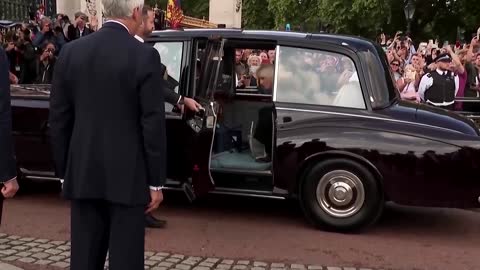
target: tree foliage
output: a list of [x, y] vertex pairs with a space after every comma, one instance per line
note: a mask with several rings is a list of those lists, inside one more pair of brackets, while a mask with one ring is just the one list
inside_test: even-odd
[[320, 21], [318, 11], [318, 0], [266, 0], [268, 3], [268, 8], [274, 15], [275, 28], [279, 29], [283, 29], [288, 22], [291, 26], [292, 30], [311, 31], [318, 30], [318, 26]]
[[273, 13], [268, 10], [268, 4], [267, 0], [243, 0], [242, 7], [242, 27], [246, 29], [274, 29], [275, 25]]
[[367, 36], [375, 35], [384, 25], [390, 21], [390, 2], [394, 0], [323, 0], [318, 2], [318, 13], [322, 19], [322, 23], [330, 25], [333, 32], [358, 35]]
[[[392, 35], [398, 30], [405, 31], [407, 27], [407, 23], [404, 13], [405, 0], [243, 0], [242, 11], [242, 24], [244, 28], [255, 29], [284, 29], [286, 24], [290, 24], [293, 30], [316, 32], [321, 30], [339, 33], [363, 36], [373, 39], [383, 31]], [[469, 41], [472, 35], [480, 26], [480, 9], [479, 0], [413, 0], [416, 7], [415, 14], [411, 24], [412, 37], [423, 40], [434, 39], [454, 41], [459, 38]], [[182, 0], [182, 8], [185, 15], [208, 19], [209, 0]], [[167, 0], [145, 0], [148, 4], [154, 6], [156, 2], [159, 8], [166, 9]]]

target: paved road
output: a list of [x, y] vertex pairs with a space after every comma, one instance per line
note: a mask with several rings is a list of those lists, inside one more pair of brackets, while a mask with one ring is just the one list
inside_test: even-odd
[[[291, 264], [375, 268], [380, 269], [477, 269], [480, 264], [480, 213], [475, 211], [448, 209], [414, 208], [389, 205], [383, 217], [376, 226], [361, 234], [339, 234], [320, 231], [314, 229], [306, 223], [296, 203], [287, 201], [212, 196], [193, 205], [189, 204], [180, 193], [171, 193], [166, 195], [166, 203], [155, 215], [168, 219], [167, 229], [147, 231], [147, 250], [189, 256], [212, 257], [238, 260], [261, 261]], [[4, 222], [0, 231], [9, 235], [16, 235], [54, 240], [68, 240], [69, 228], [68, 203], [60, 199], [52, 185], [37, 184], [28, 186], [16, 199], [6, 203], [4, 211]]]

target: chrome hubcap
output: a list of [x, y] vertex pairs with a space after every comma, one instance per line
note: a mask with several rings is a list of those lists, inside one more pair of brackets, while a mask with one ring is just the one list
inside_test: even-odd
[[343, 170], [336, 170], [328, 173], [323, 176], [318, 183], [316, 193], [317, 201], [322, 209], [331, 216], [341, 218], [347, 218], [357, 213], [363, 206], [365, 198], [365, 193], [363, 185], [360, 179], [353, 173]]

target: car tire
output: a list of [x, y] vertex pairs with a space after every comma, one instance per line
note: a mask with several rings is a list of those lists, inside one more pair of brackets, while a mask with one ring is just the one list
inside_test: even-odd
[[315, 226], [328, 231], [349, 232], [357, 231], [363, 229], [376, 222], [383, 210], [384, 202], [383, 192], [380, 188], [379, 184], [372, 173], [362, 165], [352, 160], [339, 158], [327, 160], [314, 164], [307, 169], [301, 182], [299, 193], [299, 197], [302, 208], [307, 219]]

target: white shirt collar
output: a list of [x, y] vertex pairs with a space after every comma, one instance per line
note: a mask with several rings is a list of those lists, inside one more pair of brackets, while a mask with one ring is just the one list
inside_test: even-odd
[[442, 75], [446, 73], [448, 71], [443, 71], [438, 68], [437, 67], [436, 72], [440, 75]]
[[144, 39], [137, 35], [134, 35], [135, 38], [142, 43], [144, 43]]
[[119, 21], [113, 20], [109, 20], [104, 23], [106, 23], [110, 22], [119, 24], [122, 25], [130, 34], [130, 31], [127, 26], [123, 23]]

